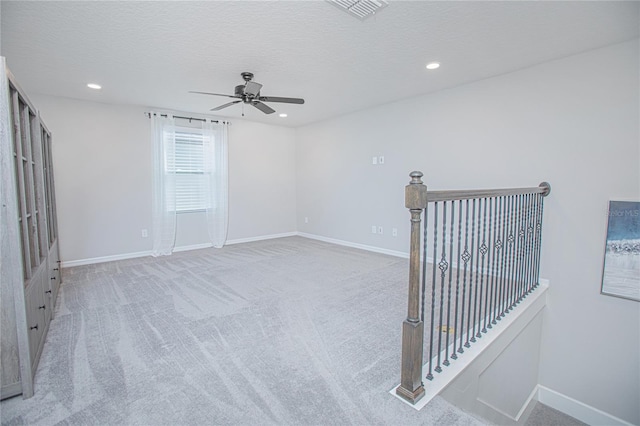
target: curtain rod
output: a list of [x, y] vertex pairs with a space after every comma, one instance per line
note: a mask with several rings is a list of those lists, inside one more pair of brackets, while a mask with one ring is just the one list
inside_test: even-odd
[[[190, 121], [190, 122], [194, 120], [196, 121], [200, 121], [205, 122], [209, 120], [213, 123], [231, 124], [231, 122], [225, 121], [220, 122], [219, 120], [207, 119], [191, 117], [187, 117], [183, 116], [173, 115], [174, 118], [182, 119], [186, 119]], [[151, 118], [151, 114], [156, 115], [163, 117], [167, 117], [169, 115], [165, 114], [147, 112], [143, 113], [149, 117], [147, 118]]]

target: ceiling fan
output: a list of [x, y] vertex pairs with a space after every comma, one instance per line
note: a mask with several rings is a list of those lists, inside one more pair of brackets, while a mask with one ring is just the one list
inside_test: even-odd
[[219, 96], [223, 96], [238, 99], [211, 109], [211, 111], [217, 111], [232, 105], [242, 102], [253, 106], [266, 114], [270, 114], [276, 111], [262, 102], [273, 102], [297, 104], [304, 104], [304, 99], [298, 98], [293, 98], [266, 96], [261, 96], [260, 91], [263, 85], [253, 81], [254, 74], [250, 72], [242, 72], [241, 75], [246, 82], [235, 87], [234, 95], [230, 95], [206, 92], [194, 91], [188, 93], [194, 93]]

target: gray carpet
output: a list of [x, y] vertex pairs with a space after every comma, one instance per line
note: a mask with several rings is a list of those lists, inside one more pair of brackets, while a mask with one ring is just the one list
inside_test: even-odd
[[438, 397], [419, 413], [387, 393], [399, 381], [400, 327], [406, 313], [407, 260], [294, 237], [173, 254], [169, 257], [136, 259], [64, 269], [64, 282], [35, 381], [35, 397], [24, 401], [20, 396], [0, 403], [2, 424], [191, 425], [213, 424], [372, 425], [478, 425], [482, 423]]
[[523, 426], [586, 426], [586, 424], [578, 420], [559, 411], [540, 403], [537, 403]]

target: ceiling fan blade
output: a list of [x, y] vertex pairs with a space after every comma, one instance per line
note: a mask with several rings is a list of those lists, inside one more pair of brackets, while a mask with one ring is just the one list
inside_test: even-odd
[[189, 93], [203, 94], [210, 95], [221, 96], [235, 98], [239, 96], [232, 95], [222, 94], [206, 92], [196, 91], [189, 91]]
[[298, 98], [275, 97], [268, 96], [259, 96], [259, 101], [270, 102], [290, 103], [295, 104], [304, 104], [304, 99]]
[[211, 111], [217, 111], [232, 105], [238, 103], [242, 101], [238, 100], [237, 101], [233, 101], [219, 106], [210, 110]]
[[254, 96], [256, 96], [259, 92], [263, 85], [252, 81], [247, 81], [244, 90], [245, 93]]
[[258, 101], [254, 101], [250, 103], [252, 105], [266, 114], [270, 114], [275, 112], [276, 111], [265, 104], [264, 104]]

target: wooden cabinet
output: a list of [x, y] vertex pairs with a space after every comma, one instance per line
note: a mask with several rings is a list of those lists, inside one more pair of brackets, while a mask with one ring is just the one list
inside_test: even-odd
[[0, 78], [0, 305], [2, 316], [0, 322], [0, 378], [2, 399], [22, 393], [26, 397], [33, 396], [33, 379], [44, 344], [46, 334], [53, 316], [54, 306], [62, 279], [60, 271], [51, 143], [51, 134], [42, 121], [39, 114], [6, 67], [4, 58], [0, 58], [4, 72]]

